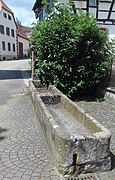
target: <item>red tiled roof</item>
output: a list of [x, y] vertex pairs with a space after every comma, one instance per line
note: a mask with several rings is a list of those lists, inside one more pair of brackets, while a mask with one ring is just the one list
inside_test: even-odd
[[13, 14], [13, 13], [9, 7], [2, 1], [4, 0], [0, 0], [0, 11], [2, 8], [9, 12]]
[[19, 23], [17, 21], [16, 25], [17, 23], [17, 32], [18, 36], [19, 36], [23, 38], [28, 40], [28, 38], [26, 34], [27, 32], [31, 32], [31, 28], [23, 26]]
[[30, 32], [33, 30], [29, 27], [23, 26], [23, 30], [25, 33]]

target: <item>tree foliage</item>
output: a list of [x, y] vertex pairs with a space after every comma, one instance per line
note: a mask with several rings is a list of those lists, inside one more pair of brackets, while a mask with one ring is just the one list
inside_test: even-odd
[[72, 13], [71, 9], [63, 5], [57, 7], [57, 11], [53, 13], [46, 19], [41, 21], [33, 27], [31, 38], [30, 37], [31, 44], [34, 44], [37, 59], [36, 66], [36, 73], [39, 77], [42, 83], [55, 85], [59, 89], [69, 97], [74, 98], [80, 96], [80, 97], [86, 95], [93, 93], [101, 84], [105, 85], [105, 83], [113, 56], [111, 49], [111, 44], [109, 43], [108, 32], [100, 30], [94, 18], [89, 14], [83, 14], [82, 12], [76, 13]]

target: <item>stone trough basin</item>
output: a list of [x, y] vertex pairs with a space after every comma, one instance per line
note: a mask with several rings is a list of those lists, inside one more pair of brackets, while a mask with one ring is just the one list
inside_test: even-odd
[[63, 175], [76, 175], [81, 173], [85, 173], [99, 171], [106, 171], [111, 169], [110, 146], [110, 131], [104, 127], [92, 117], [88, 114], [72, 101], [57, 89], [53, 86], [51, 86], [47, 89], [41, 86], [39, 82], [38, 83], [34, 83], [31, 81], [29, 82], [32, 100], [38, 117], [40, 121], [42, 127], [53, 158], [58, 169]]

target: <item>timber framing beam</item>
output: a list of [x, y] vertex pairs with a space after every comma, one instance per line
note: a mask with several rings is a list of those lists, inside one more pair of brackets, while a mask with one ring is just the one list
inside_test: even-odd
[[115, 2], [115, 0], [112, 0], [112, 1], [109, 12], [108, 17], [108, 19], [110, 19], [112, 10], [113, 8], [113, 6]]
[[[113, 24], [115, 25], [115, 0], [95, 0], [95, 2], [93, 5], [91, 0], [73, 0], [73, 2], [76, 1], [86, 2], [84, 3], [86, 4], [85, 7], [82, 8], [83, 11], [90, 12], [90, 11], [92, 8], [95, 9], [95, 18], [97, 21], [102, 23], [103, 24], [108, 24], [113, 25]], [[35, 11], [36, 18], [40, 17], [39, 16], [39, 14], [43, 6], [42, 4], [42, 0], [36, 0], [34, 5], [33, 8], [34, 13]], [[100, 14], [102, 13], [105, 14], [103, 13], [107, 14], [105, 18], [101, 18]], [[106, 7], [102, 5], [105, 5], [109, 8], [102, 9], [102, 7]], [[80, 7], [75, 8], [78, 10], [79, 8]], [[49, 0], [48, 1], [49, 3]]]

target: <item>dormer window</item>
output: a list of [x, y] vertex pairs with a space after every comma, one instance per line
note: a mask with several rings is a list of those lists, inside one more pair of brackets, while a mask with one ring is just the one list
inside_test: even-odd
[[3, 13], [3, 17], [7, 18], [7, 14], [5, 13]]
[[11, 16], [9, 15], [8, 14], [8, 19], [11, 20]]

